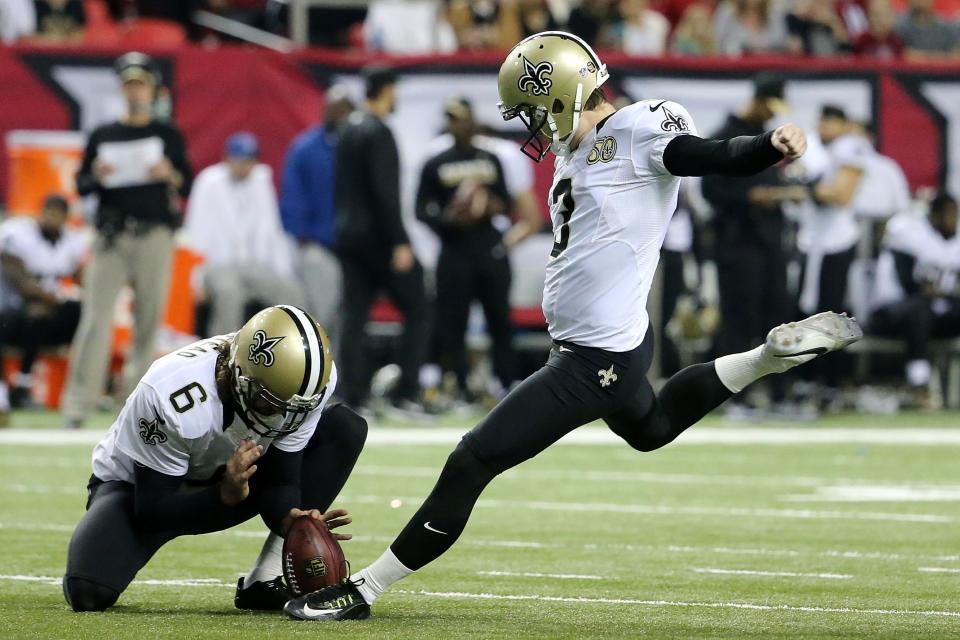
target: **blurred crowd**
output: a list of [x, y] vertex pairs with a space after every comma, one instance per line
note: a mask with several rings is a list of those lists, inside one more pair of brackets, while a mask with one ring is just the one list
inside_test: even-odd
[[[0, 368], [5, 351], [19, 354], [19, 367], [0, 386], [0, 412], [31, 404], [32, 368], [40, 349], [71, 346], [69, 374], [61, 408], [68, 427], [81, 427], [105, 391], [117, 297], [127, 283], [133, 288], [133, 340], [126, 356], [126, 376], [112, 387], [122, 398], [156, 357], [156, 335], [167, 296], [176, 229], [183, 225], [182, 239], [201, 259], [190, 284], [197, 307], [197, 336], [233, 332], [260, 307], [284, 303], [303, 307], [328, 329], [337, 353], [340, 397], [357, 408], [373, 407], [422, 416], [490, 404], [525, 375], [511, 306], [512, 252], [543, 229], [530, 164], [514, 142], [491, 135], [476, 122], [470, 101], [454, 95], [443, 105], [444, 129], [424, 145], [429, 152], [417, 174], [415, 214], [438, 238], [441, 252], [435, 269], [425, 269], [414, 253], [401, 210], [400, 156], [387, 120], [395, 108], [397, 78], [389, 67], [366, 68], [364, 100], [355, 104], [342, 86], [329, 87], [318, 123], [291, 141], [279, 181], [260, 159], [259, 141], [251, 132], [235, 132], [224, 141], [223, 160], [194, 174], [184, 138], [167, 111], [157, 115], [158, 68], [149, 56], [130, 52], [115, 62], [128, 114], [91, 132], [76, 181], [78, 193], [98, 195], [92, 237], [67, 224], [67, 201], [52, 193], [36, 217], [15, 217], [0, 223]], [[805, 158], [746, 178], [688, 179], [665, 242], [651, 317], [659, 336], [658, 375], [664, 379], [686, 364], [755, 347], [771, 326], [825, 310], [854, 312], [872, 335], [896, 339], [896, 357], [884, 366], [855, 370], [855, 356], [842, 354], [734, 397], [727, 410], [746, 417], [771, 412], [795, 418], [845, 408], [939, 407], [947, 390], [937, 387], [938, 356], [958, 349], [939, 342], [960, 337], [960, 243], [957, 202], [949, 193], [912, 194], [900, 166], [877, 151], [869, 124], [851, 119], [842, 105], [824, 103]], [[754, 78], [752, 98], [708, 136], [723, 138], [763, 133], [788, 109], [782, 77], [762, 73]], [[370, 331], [371, 310], [384, 297], [391, 302], [398, 332], [381, 346]], [[892, 381], [894, 391], [868, 407], [849, 392], [851, 380]], [[482, 311], [486, 347], [468, 348], [466, 337], [473, 307]]]
[[[558, 29], [573, 32], [599, 48], [640, 56], [679, 56], [784, 54], [818, 56], [859, 56], [873, 58], [926, 60], [960, 58], [960, 0], [473, 0], [371, 0], [365, 8], [329, 8], [318, 2], [309, 11], [309, 40], [314, 45], [408, 54], [507, 49], [523, 37], [544, 30]], [[139, 19], [168, 21], [181, 27], [184, 37], [211, 43], [228, 37], [196, 24], [193, 12], [203, 10], [279, 35], [290, 35], [289, 3], [285, 0], [185, 0], [162, 2], [155, 0], [0, 0], [0, 40], [66, 44], [84, 40], [88, 13], [131, 24]], [[110, 30], [98, 29], [86, 38], [116, 37]], [[145, 38], [154, 32], [137, 34]]]

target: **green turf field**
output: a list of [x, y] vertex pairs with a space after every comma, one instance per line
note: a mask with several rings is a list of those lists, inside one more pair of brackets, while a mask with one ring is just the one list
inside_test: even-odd
[[[232, 608], [233, 585], [258, 552], [264, 530], [257, 521], [224, 533], [177, 540], [161, 551], [111, 611], [103, 614], [72, 614], [62, 600], [59, 583], [70, 532], [82, 513], [90, 444], [23, 444], [24, 439], [55, 440], [56, 433], [0, 430], [0, 638], [262, 638], [307, 637], [391, 638], [960, 638], [960, 431], [960, 416], [944, 415], [836, 418], [816, 426], [761, 425], [771, 436], [761, 443], [721, 444], [714, 439], [750, 440], [754, 432], [715, 421], [695, 428], [703, 437], [643, 455], [615, 443], [561, 444], [492, 483], [458, 545], [436, 563], [403, 582], [376, 604], [371, 621], [333, 625], [289, 622], [279, 615], [238, 612]], [[351, 509], [355, 539], [344, 546], [357, 569], [379, 555], [429, 490], [451, 444], [404, 444], [401, 429], [378, 427], [338, 505]], [[56, 426], [56, 417], [20, 414], [14, 427]], [[899, 444], [909, 427], [921, 428], [925, 444]]]

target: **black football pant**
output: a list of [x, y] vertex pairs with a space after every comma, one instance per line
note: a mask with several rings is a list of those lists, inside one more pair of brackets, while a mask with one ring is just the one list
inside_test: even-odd
[[20, 371], [26, 374], [30, 373], [39, 351], [42, 347], [66, 345], [70, 344], [79, 323], [81, 307], [79, 301], [65, 301], [60, 303], [49, 313], [37, 316], [28, 315], [24, 310], [16, 310], [0, 313], [0, 366], [2, 366], [3, 347], [12, 346], [19, 348], [21, 352]]
[[340, 257], [343, 275], [342, 338], [340, 347], [338, 393], [349, 404], [359, 406], [365, 403], [372, 372], [367, 365], [368, 358], [365, 353], [366, 337], [365, 330], [370, 309], [379, 293], [384, 290], [404, 316], [403, 331], [398, 358], [402, 373], [398, 386], [394, 391], [396, 398], [417, 399], [419, 395], [419, 370], [425, 360], [429, 344], [431, 315], [424, 286], [423, 270], [419, 263], [405, 273], [394, 272], [383, 258], [343, 253]]
[[654, 345], [650, 330], [642, 345], [631, 351], [619, 353], [556, 342], [545, 365], [510, 392], [479, 425], [465, 435], [449, 457], [430, 495], [390, 547], [401, 563], [415, 571], [445, 553], [462, 532], [481, 492], [496, 475], [533, 457], [576, 428], [600, 418], [634, 449], [646, 452], [665, 446], [732, 394], [718, 379], [713, 362], [690, 366], [669, 379], [659, 394], [655, 394], [646, 377]]
[[662, 273], [661, 313], [657, 336], [660, 344], [660, 372], [662, 377], [672, 376], [680, 370], [680, 356], [677, 346], [668, 334], [667, 327], [674, 315], [679, 297], [685, 290], [683, 253], [664, 249], [660, 255], [660, 266]]
[[[929, 343], [931, 339], [954, 337], [960, 335], [960, 299], [946, 298], [936, 302], [931, 298], [919, 294], [877, 309], [872, 315], [870, 325], [871, 331], [882, 335], [903, 338], [907, 343], [907, 356], [909, 360], [924, 359], [930, 358]], [[935, 311], [935, 303], [941, 307]]]
[[744, 352], [763, 342], [769, 329], [789, 320], [791, 313], [791, 302], [787, 287], [787, 262], [785, 253], [780, 246], [767, 246], [757, 243], [744, 243], [732, 247], [718, 248], [716, 258], [720, 308], [722, 323], [716, 339], [716, 355]]
[[439, 363], [444, 371], [455, 372], [460, 390], [465, 390], [468, 371], [465, 340], [471, 303], [475, 299], [480, 301], [486, 320], [487, 328], [492, 344], [491, 352], [493, 372], [506, 390], [514, 380], [514, 359], [509, 297], [511, 281], [511, 268], [507, 255], [494, 256], [487, 250], [466, 250], [456, 247], [444, 247], [440, 255], [436, 273], [435, 340]]
[[[847, 250], [822, 256], [818, 289], [818, 297], [814, 314], [829, 311], [840, 313], [846, 310], [846, 302], [849, 272], [856, 255], [856, 246]], [[838, 352], [835, 356], [829, 359], [818, 358], [798, 370], [800, 375], [808, 379], [819, 380], [831, 388], [838, 388], [845, 373], [850, 370], [852, 361], [850, 355], [844, 352]], [[806, 270], [807, 256], [802, 254], [801, 293], [807, 276]], [[799, 310], [796, 315], [801, 318], [806, 314]]]
[[[69, 543], [67, 565], [63, 583], [64, 596], [74, 611], [101, 611], [113, 605], [139, 571], [164, 544], [186, 533], [176, 530], [146, 530], [138, 526], [134, 519], [134, 484], [120, 481], [102, 481], [92, 476], [88, 488], [87, 511], [76, 528]], [[337, 404], [325, 410], [304, 452], [302, 468], [302, 503], [305, 508], [315, 508], [325, 512], [339, 493], [350, 474], [366, 439], [367, 427], [365, 420], [344, 405]], [[257, 516], [256, 504], [257, 478], [255, 473], [250, 480], [251, 496], [236, 506], [215, 530], [225, 530]]]

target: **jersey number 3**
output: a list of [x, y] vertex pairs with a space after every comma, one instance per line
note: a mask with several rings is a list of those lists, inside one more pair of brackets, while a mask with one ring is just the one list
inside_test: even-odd
[[569, 224], [575, 205], [573, 198], [571, 194], [572, 188], [572, 179], [568, 178], [558, 181], [551, 194], [551, 207], [559, 206], [557, 212], [562, 217], [562, 222], [555, 232], [555, 241], [550, 255], [553, 259], [557, 257], [566, 249], [569, 239], [569, 235], [570, 231]]

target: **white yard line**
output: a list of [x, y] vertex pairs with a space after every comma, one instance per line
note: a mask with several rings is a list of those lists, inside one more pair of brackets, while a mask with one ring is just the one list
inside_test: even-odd
[[517, 577], [546, 578], [566, 580], [603, 580], [604, 576], [576, 574], [562, 574], [548, 573], [526, 572], [494, 571], [478, 571], [477, 575], [500, 577]]
[[869, 484], [850, 484], [839, 480], [813, 488], [813, 493], [780, 496], [781, 501], [793, 502], [863, 503], [867, 502], [882, 503], [952, 502], [960, 502], [960, 486], [954, 484], [932, 485], [925, 484], [909, 485]]
[[4, 485], [4, 489], [13, 493], [26, 494], [50, 494], [67, 495], [80, 497], [86, 494], [86, 490], [82, 485], [70, 486], [55, 485], [57, 486], [12, 483]]
[[918, 571], [928, 573], [939, 573], [960, 574], [960, 568], [934, 567], [918, 567]]
[[[813, 488], [824, 484], [844, 482], [851, 483], [862, 482], [858, 480], [820, 477], [794, 476], [750, 476], [713, 474], [693, 474], [594, 470], [573, 468], [569, 470], [549, 470], [514, 468], [503, 473], [501, 477], [517, 479], [589, 481], [602, 482], [636, 482], [657, 484], [758, 486], [763, 485], [809, 487]], [[439, 475], [440, 468], [433, 466], [403, 466], [369, 465], [361, 463], [354, 470], [354, 474], [375, 476], [433, 478]], [[863, 480], [864, 484], [873, 481]]]
[[[459, 539], [458, 545], [487, 548], [546, 549], [563, 549], [606, 552], [619, 551], [661, 554], [665, 552], [677, 554], [716, 554], [720, 555], [786, 557], [796, 558], [805, 557], [838, 558], [848, 560], [960, 562], [960, 555], [927, 555], [855, 550], [826, 550], [820, 551], [742, 547], [678, 545], [651, 545], [620, 543], [570, 543], [466, 538]], [[45, 531], [60, 533], [71, 533], [76, 525], [20, 522], [0, 522], [0, 530]], [[266, 537], [266, 531], [238, 529], [207, 534], [260, 539]], [[353, 542], [393, 543], [395, 536], [361, 535], [354, 535]]]
[[495, 600], [548, 602], [582, 604], [605, 604], [662, 607], [676, 607], [796, 612], [803, 613], [828, 613], [866, 615], [939, 617], [960, 618], [960, 611], [915, 610], [903, 609], [872, 609], [866, 608], [755, 604], [738, 602], [702, 602], [576, 597], [504, 594], [397, 590], [392, 593], [441, 598], [471, 600]]
[[782, 571], [766, 571], [712, 568], [693, 568], [694, 572], [705, 574], [730, 575], [742, 575], [766, 577], [783, 577], [806, 578], [831, 579], [850, 579], [854, 577], [849, 574], [821, 573], [802, 573]]
[[[678, 438], [677, 444], [702, 445], [725, 445], [848, 444], [883, 444], [913, 446], [960, 446], [960, 429], [948, 428], [900, 428], [880, 429], [876, 428], [756, 427], [712, 427], [689, 430]], [[456, 444], [468, 429], [447, 427], [429, 428], [409, 428], [383, 427], [372, 424], [367, 441], [367, 445], [379, 445]], [[0, 444], [46, 446], [93, 445], [102, 438], [103, 432], [99, 430], [24, 429], [5, 429], [0, 432]], [[574, 431], [560, 440], [560, 444], [589, 445], [624, 445], [622, 440], [604, 427], [585, 427]]]
[[[786, 519], [878, 521], [931, 524], [948, 524], [960, 521], [958, 517], [942, 514], [848, 511], [833, 511], [802, 509], [784, 509], [737, 507], [681, 506], [639, 504], [589, 503], [480, 499], [476, 505], [481, 508], [509, 508], [550, 511], [655, 515], [700, 515]], [[338, 501], [344, 503], [388, 504], [394, 498], [418, 506], [423, 499], [406, 496], [358, 495], [344, 495]]]
[[[830, 613], [864, 615], [937, 617], [960, 618], [960, 611], [915, 610], [905, 609], [872, 609], [866, 608], [755, 604], [739, 602], [708, 602], [653, 600], [550, 596], [531, 594], [504, 594], [397, 590], [392, 593], [450, 599], [476, 600], [529, 601], [552, 603], [632, 605], [636, 606], [730, 609], [808, 613]], [[132, 584], [151, 586], [205, 587], [231, 588], [235, 585], [215, 579], [184, 578], [168, 580], [137, 580]], [[20, 575], [0, 575], [0, 580], [36, 582], [52, 585], [60, 585], [61, 577]]]
[[[162, 580], [156, 579], [136, 580], [132, 583], [136, 585], [155, 586], [201, 587], [235, 587], [235, 585], [211, 578], [185, 578], [181, 579], [174, 579]], [[44, 576], [20, 575], [4, 575], [0, 574], [0, 581], [9, 581], [38, 582], [53, 585], [58, 585], [62, 584], [62, 577]]]

